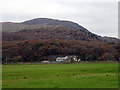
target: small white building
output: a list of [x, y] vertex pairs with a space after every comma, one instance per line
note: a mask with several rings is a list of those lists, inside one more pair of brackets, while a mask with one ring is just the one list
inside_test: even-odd
[[68, 56], [64, 57], [58, 57], [57, 56], [56, 61], [60, 61], [65, 62], [68, 60]]
[[72, 56], [59, 57], [56, 58], [56, 61], [61, 62], [79, 62], [81, 60], [76, 58], [78, 57], [72, 55]]

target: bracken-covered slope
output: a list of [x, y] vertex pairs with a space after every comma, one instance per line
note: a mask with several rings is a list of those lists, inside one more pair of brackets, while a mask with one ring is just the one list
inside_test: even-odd
[[2, 24], [3, 40], [7, 41], [22, 40], [31, 40], [48, 39], [54, 39], [71, 40], [88, 40], [86, 41], [93, 40], [91, 41], [96, 40], [101, 41], [114, 42], [118, 42], [119, 40], [115, 38], [107, 37], [102, 37], [92, 33], [85, 28], [78, 24], [70, 21], [62, 21], [53, 19], [43, 18], [37, 18], [35, 19], [30, 20], [20, 23], [16, 23], [8, 22], [0, 23]]
[[94, 34], [88, 33], [84, 31], [73, 29], [65, 27], [59, 26], [54, 26], [50, 27], [43, 28], [28, 30], [24, 30], [17, 32], [3, 32], [3, 41], [12, 41], [17, 40], [15, 41], [24, 40], [36, 40], [47, 39], [45, 40], [49, 39], [53, 39], [68, 40], [88, 40], [86, 41], [93, 40], [101, 40]]

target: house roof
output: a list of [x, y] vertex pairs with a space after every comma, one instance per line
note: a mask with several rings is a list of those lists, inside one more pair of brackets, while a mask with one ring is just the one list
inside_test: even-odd
[[65, 57], [58, 57], [55, 59], [67, 59], [69, 57], [67, 56]]

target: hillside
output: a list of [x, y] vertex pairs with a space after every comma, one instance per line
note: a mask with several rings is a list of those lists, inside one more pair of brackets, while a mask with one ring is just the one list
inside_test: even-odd
[[38, 39], [36, 40], [43, 39], [54, 39], [71, 40], [94, 40], [110, 42], [115, 42], [115, 43], [119, 41], [118, 39], [110, 37], [102, 37], [92, 33], [88, 30], [80, 25], [79, 25], [76, 23], [69, 21], [64, 21], [52, 19], [44, 18], [38, 18], [34, 19], [19, 23], [8, 22], [0, 23], [2, 24], [3, 40], [7, 41], [20, 40], [34, 40]]
[[1, 23], [3, 24], [2, 41], [2, 62], [4, 63], [17, 62], [40, 62], [44, 60], [54, 61], [56, 57], [60, 56], [73, 55], [77, 56], [77, 57], [83, 61], [119, 61], [120, 57], [119, 51], [120, 53], [120, 47], [118, 44], [118, 39], [110, 37], [102, 37], [90, 32], [85, 28], [73, 22], [67, 21], [63, 21], [50, 19], [44, 18], [40, 18], [38, 19], [34, 19], [19, 23], [7, 22]]
[[63, 26], [75, 29], [82, 30], [86, 30], [87, 31], [87, 29], [85, 29], [85, 28], [81, 26], [76, 23], [69, 21], [62, 21], [53, 19], [43, 18], [37, 18], [35, 19], [30, 20], [23, 22], [19, 23], [7, 22], [0, 23], [2, 24], [2, 28], [3, 32], [14, 32], [19, 31], [25, 29], [31, 29], [43, 27], [56, 26], [56, 25]]
[[100, 40], [97, 36], [97, 35], [89, 33], [88, 31], [87, 33], [84, 31], [78, 30], [65, 27], [59, 26], [53, 26], [51, 27], [42, 28], [36, 29], [26, 30], [22, 30], [18, 32], [3, 32], [3, 41], [17, 41], [21, 40], [19, 41], [24, 40], [39, 40], [44, 39], [42, 40], [46, 39], [44, 40], [49, 39], [53, 39], [68, 40], [83, 40], [87, 41], [92, 40]]
[[45, 18], [35, 18], [37, 19], [33, 19], [28, 21], [23, 22], [22, 24], [30, 25], [34, 25], [39, 24], [49, 26], [47, 25], [54, 26], [58, 25], [67, 27], [79, 30], [83, 30], [87, 31], [87, 29], [83, 27], [80, 25], [79, 25], [76, 23], [69, 21], [65, 21], [53, 19]]

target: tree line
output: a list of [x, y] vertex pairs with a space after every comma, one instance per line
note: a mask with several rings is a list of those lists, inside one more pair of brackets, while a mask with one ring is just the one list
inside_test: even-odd
[[96, 41], [92, 42], [94, 41], [71, 40], [62, 40], [53, 39], [49, 40], [33, 40], [17, 41], [11, 42], [13, 41], [3, 41], [2, 46], [2, 63], [20, 62], [40, 62], [44, 60], [54, 61], [55, 59], [55, 57], [59, 56], [74, 55], [81, 59], [81, 61], [119, 61], [120, 57], [120, 45], [117, 43], [112, 43]]

